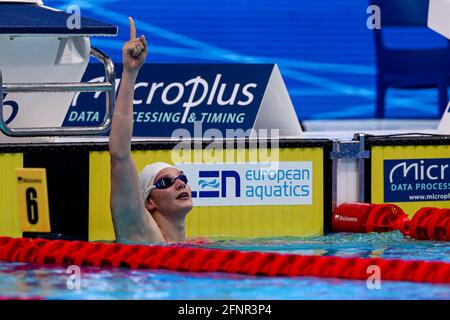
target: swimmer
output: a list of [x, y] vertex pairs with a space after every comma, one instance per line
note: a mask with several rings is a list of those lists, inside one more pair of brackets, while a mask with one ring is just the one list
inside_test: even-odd
[[159, 162], [148, 165], [143, 169], [139, 176], [134, 162], [131, 156], [131, 141], [133, 129], [133, 106], [134, 88], [139, 70], [144, 63], [148, 52], [147, 42], [144, 36], [136, 37], [136, 29], [133, 20], [130, 16], [130, 40], [125, 43], [122, 50], [123, 62], [123, 72], [113, 117], [109, 143], [111, 166], [111, 209], [115, 234], [117, 242], [125, 241], [142, 242], [162, 242], [177, 243], [185, 241], [185, 217], [192, 208], [191, 190], [186, 177], [182, 172], [170, 164]]

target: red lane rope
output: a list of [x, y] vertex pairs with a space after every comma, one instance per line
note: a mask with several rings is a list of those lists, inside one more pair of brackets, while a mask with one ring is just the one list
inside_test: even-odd
[[304, 276], [327, 277], [366, 280], [373, 274], [367, 268], [374, 265], [379, 267], [381, 279], [386, 280], [443, 283], [450, 283], [450, 263], [438, 262], [411, 261], [392, 259], [370, 258], [346, 258], [326, 256], [306, 256], [287, 254], [252, 252], [201, 248], [192, 248], [177, 246], [156, 246], [111, 244], [91, 242], [0, 237], [0, 260], [12, 262], [25, 262], [38, 264], [91, 266], [104, 267], [120, 267], [150, 269], [164, 269], [177, 271], [198, 272], [221, 272], [268, 276]]
[[442, 209], [438, 208], [426, 207], [419, 209], [410, 221], [407, 214], [399, 207], [393, 204], [379, 204], [357, 203], [348, 202], [342, 204], [335, 209], [332, 216], [332, 229], [336, 232], [357, 232], [361, 233], [372, 232], [383, 232], [397, 230], [401, 231], [406, 236], [421, 240], [450, 241], [450, 209], [446, 208]]

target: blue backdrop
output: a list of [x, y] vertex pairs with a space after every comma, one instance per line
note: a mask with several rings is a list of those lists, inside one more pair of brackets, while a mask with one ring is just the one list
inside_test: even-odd
[[[145, 34], [150, 44], [149, 61], [156, 63], [180, 62], [197, 63], [219, 62], [224, 63], [278, 63], [298, 115], [300, 119], [322, 119], [369, 118], [373, 117], [375, 105], [375, 61], [373, 31], [366, 27], [368, 0], [213, 0], [146, 0], [124, 1], [120, 0], [72, 1], [48, 0], [44, 4], [64, 10], [71, 4], [80, 5], [81, 15], [119, 25], [119, 36], [115, 38], [94, 38], [92, 44], [107, 52], [117, 62], [121, 60], [121, 48], [124, 41], [129, 37], [128, 16], [134, 17], [139, 34]], [[434, 118], [438, 116], [437, 101], [437, 91], [431, 90], [389, 90], [386, 116], [390, 118]], [[405, 47], [442, 46], [446, 42], [442, 37], [429, 30], [417, 30], [405, 34], [395, 30], [387, 34], [386, 41], [391, 46]]]

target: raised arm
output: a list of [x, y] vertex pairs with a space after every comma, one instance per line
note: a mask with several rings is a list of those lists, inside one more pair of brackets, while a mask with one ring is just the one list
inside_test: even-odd
[[129, 17], [130, 27], [130, 40], [124, 44], [122, 51], [123, 59], [123, 72], [114, 112], [109, 140], [109, 146], [111, 162], [111, 210], [115, 234], [117, 241], [164, 241], [164, 237], [153, 218], [146, 210], [139, 186], [137, 169], [131, 156], [131, 141], [133, 129], [133, 107], [134, 87], [139, 69], [144, 63], [148, 52], [146, 40], [143, 35], [136, 39], [136, 31], [133, 19]]

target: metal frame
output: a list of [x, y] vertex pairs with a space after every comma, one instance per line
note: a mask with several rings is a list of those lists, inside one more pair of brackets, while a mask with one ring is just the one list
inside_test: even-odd
[[337, 183], [338, 167], [337, 169], [339, 159], [351, 159], [357, 161], [358, 173], [358, 182], [357, 180], [358, 188], [358, 202], [365, 202], [365, 194], [366, 190], [365, 185], [365, 175], [366, 173], [365, 160], [370, 159], [371, 155], [370, 151], [365, 149], [366, 134], [360, 133], [355, 135], [353, 141], [345, 141], [333, 140], [332, 152], [329, 154], [332, 161], [332, 206], [333, 212], [337, 205]]
[[[13, 137], [61, 136], [97, 135], [108, 131], [111, 125], [115, 104], [115, 74], [114, 65], [111, 59], [99, 49], [92, 47], [89, 54], [104, 64], [105, 74], [105, 82], [97, 83], [27, 83], [21, 84], [17, 83], [7, 84], [3, 84], [2, 74], [0, 69], [0, 129], [5, 135]], [[5, 122], [3, 115], [3, 93], [25, 92], [98, 92], [106, 92], [106, 112], [102, 123], [96, 127], [87, 126], [81, 127], [43, 127], [21, 128], [10, 128]]]

